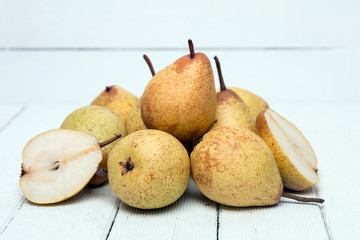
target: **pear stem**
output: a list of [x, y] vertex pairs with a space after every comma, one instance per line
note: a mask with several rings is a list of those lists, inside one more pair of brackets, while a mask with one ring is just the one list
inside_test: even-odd
[[194, 46], [192, 40], [190, 39], [188, 39], [188, 44], [190, 53], [190, 57], [192, 60], [195, 56]]
[[303, 202], [309, 202], [322, 203], [326, 200], [319, 198], [313, 198], [301, 197], [287, 193], [283, 193], [282, 196], [288, 198]]
[[121, 133], [120, 135], [116, 135], [112, 138], [100, 143], [99, 144], [100, 148], [104, 147], [109, 144], [113, 142], [121, 137]]
[[226, 89], [227, 91], [224, 81], [221, 69], [220, 62], [217, 56], [215, 56], [214, 59], [215, 59], [218, 75], [219, 76], [220, 88], [221, 92], [225, 91]]
[[156, 74], [151, 61], [147, 55], [145, 54], [144, 53], [143, 57], [148, 65], [152, 75], [153, 76]]

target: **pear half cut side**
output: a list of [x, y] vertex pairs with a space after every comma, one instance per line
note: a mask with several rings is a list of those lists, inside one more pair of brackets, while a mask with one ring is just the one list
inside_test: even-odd
[[98, 141], [94, 135], [72, 130], [60, 129], [45, 132], [36, 136], [24, 147], [22, 155], [23, 160], [21, 174], [19, 182], [21, 190], [28, 200], [35, 203], [44, 204], [60, 202], [72, 196], [81, 191], [94, 175], [98, 166], [102, 159], [102, 155]]
[[256, 131], [261, 138], [263, 138], [272, 151], [274, 155], [283, 181], [286, 188], [299, 191], [307, 189], [316, 184], [319, 180], [317, 173], [317, 158], [310, 144], [299, 130], [290, 122], [271, 109], [267, 109], [259, 114], [256, 121]]

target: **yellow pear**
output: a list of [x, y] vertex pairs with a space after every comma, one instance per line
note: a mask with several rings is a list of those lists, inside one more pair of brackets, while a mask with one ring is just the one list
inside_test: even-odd
[[125, 124], [129, 113], [134, 106], [138, 100], [136, 96], [122, 88], [118, 86], [114, 85], [113, 86], [107, 87], [92, 101], [91, 105], [97, 105], [105, 107], [109, 109], [120, 117], [124, 124]]
[[152, 209], [164, 207], [176, 201], [185, 192], [190, 176], [190, 161], [186, 150], [176, 138], [165, 132], [157, 130], [140, 130], [129, 135], [118, 142], [110, 154], [108, 161], [108, 174], [110, 187], [117, 197], [126, 204], [136, 208], [145, 209]]
[[126, 123], [126, 129], [128, 134], [135, 132], [135, 131], [147, 129], [142, 119], [141, 114], [141, 100], [138, 100], [136, 104], [132, 109], [129, 114]]
[[275, 157], [285, 187], [294, 190], [300, 191], [311, 187], [316, 184], [319, 180], [317, 173], [317, 158], [310, 144], [299, 130], [287, 120], [271, 109], [267, 109], [259, 114], [256, 121], [256, 131], [261, 138], [263, 138], [272, 151]]
[[214, 123], [210, 129], [222, 126], [238, 127], [242, 127], [254, 131], [255, 129], [255, 120], [253, 116], [244, 102], [235, 92], [231, 90], [226, 88], [221, 70], [220, 63], [216, 55], [214, 59], [215, 59], [219, 77], [220, 85], [220, 92], [217, 92], [217, 103]]
[[171, 134], [183, 142], [189, 142], [203, 135], [213, 122], [216, 108], [216, 93], [213, 74], [210, 61], [204, 53], [195, 53], [191, 39], [189, 41], [190, 54], [182, 57], [156, 74], [147, 85], [141, 98], [141, 114], [144, 123], [147, 128], [161, 130]]
[[[120, 136], [125, 137], [127, 133], [124, 125], [119, 116], [114, 113], [105, 107], [93, 105], [89, 105], [76, 110], [66, 117], [62, 124], [60, 128], [65, 129], [70, 129], [92, 134], [96, 136], [99, 141], [104, 141], [117, 135], [122, 135]], [[91, 180], [89, 184], [95, 186], [104, 183], [107, 179], [106, 168], [107, 170], [107, 160], [111, 150], [115, 146], [116, 142], [114, 142], [101, 149], [102, 153], [102, 160], [99, 166], [99, 170], [95, 176]], [[100, 170], [105, 169], [105, 172]]]
[[269, 106], [267, 102], [259, 96], [251, 92], [241, 88], [235, 87], [228, 87], [228, 89], [230, 89], [240, 96], [240, 97], [245, 103], [249, 109], [254, 118], [255, 119], [260, 112], [268, 108], [269, 108]]
[[280, 175], [272, 152], [263, 140], [253, 132], [245, 128], [233, 127], [217, 127], [204, 135], [201, 142], [194, 149], [191, 154], [191, 170], [194, 181], [201, 192], [210, 199], [221, 204], [239, 207], [272, 205], [277, 203], [280, 199], [283, 191], [283, 187]]

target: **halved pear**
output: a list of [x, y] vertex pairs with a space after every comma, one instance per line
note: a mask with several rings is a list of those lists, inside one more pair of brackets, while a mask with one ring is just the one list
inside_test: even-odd
[[19, 183], [22, 191], [26, 198], [32, 202], [40, 204], [46, 204], [59, 202], [71, 197], [83, 189], [93, 176], [97, 170], [98, 166], [102, 159], [102, 153], [97, 139], [94, 135], [77, 131], [64, 129], [58, 129], [45, 132], [36, 136], [27, 143], [23, 150], [22, 157], [22, 169]]
[[271, 109], [266, 109], [258, 115], [256, 122], [256, 133], [265, 141], [272, 151], [275, 157], [283, 182], [285, 187], [290, 189], [299, 191], [307, 189], [316, 184], [319, 180], [317, 173], [317, 158], [310, 144], [299, 130], [290, 122]]

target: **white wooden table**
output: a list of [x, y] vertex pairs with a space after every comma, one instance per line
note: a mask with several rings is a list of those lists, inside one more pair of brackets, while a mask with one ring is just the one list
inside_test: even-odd
[[[135, 3], [114, 1], [63, 1], [54, 4], [44, 0], [32, 1], [19, 0], [0, 2], [0, 160], [2, 172], [0, 176], [0, 239], [360, 239], [360, 210], [358, 205], [360, 196], [360, 128], [358, 123], [360, 116], [360, 2], [355, 0], [337, 1], [253, 1], [187, 1], [172, 3], [165, 1], [139, 2]], [[317, 196], [326, 199], [324, 204], [308, 204], [282, 199], [279, 204], [269, 207], [236, 208], [219, 205], [205, 198], [191, 180], [185, 194], [175, 203], [163, 209], [148, 211], [134, 209], [125, 205], [112, 193], [108, 184], [97, 188], [86, 188], [74, 197], [62, 203], [43, 206], [33, 204], [24, 198], [18, 185], [22, 149], [33, 136], [50, 129], [58, 128], [66, 116], [75, 109], [88, 104], [105, 86], [117, 84], [132, 92], [139, 97], [151, 75], [141, 55], [145, 53], [150, 57], [157, 71], [187, 53], [187, 40], [190, 36], [194, 40], [195, 49], [206, 53], [211, 60], [214, 55], [219, 56], [227, 86], [239, 86], [255, 92], [267, 100], [270, 106], [295, 124], [305, 134], [318, 156], [320, 183], [309, 190], [297, 194], [305, 196]]]

